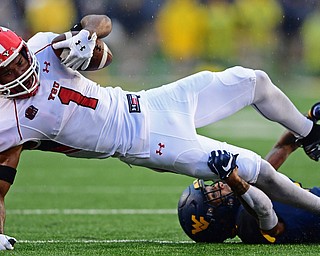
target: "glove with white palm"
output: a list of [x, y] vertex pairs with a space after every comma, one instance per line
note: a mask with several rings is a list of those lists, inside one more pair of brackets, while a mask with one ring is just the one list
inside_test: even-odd
[[12, 237], [2, 234], [0, 234], [0, 250], [13, 250], [14, 248], [14, 244], [18, 241], [13, 237]]
[[208, 165], [212, 172], [213, 172], [218, 175], [220, 179], [224, 180], [229, 177], [229, 176], [237, 166], [236, 164], [236, 160], [238, 156], [238, 154], [233, 155], [235, 154], [230, 153], [225, 150], [221, 151], [222, 150], [218, 150], [216, 151], [212, 151], [210, 157], [209, 155]]
[[90, 31], [83, 29], [79, 33], [72, 37], [68, 39], [55, 43], [51, 46], [55, 49], [65, 48], [69, 48], [70, 50], [69, 54], [65, 58], [60, 61], [68, 67], [73, 68], [71, 69], [76, 70], [80, 67], [82, 71], [88, 67], [91, 59], [93, 55], [93, 51], [96, 44], [97, 36], [94, 32], [90, 37]]

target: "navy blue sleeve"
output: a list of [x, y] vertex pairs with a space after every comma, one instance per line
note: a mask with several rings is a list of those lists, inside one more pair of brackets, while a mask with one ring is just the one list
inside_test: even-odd
[[257, 221], [253, 216], [248, 213], [243, 206], [240, 206], [237, 217], [236, 222], [237, 230], [237, 234], [243, 243], [250, 244], [261, 244], [270, 243], [265, 239], [260, 232]]

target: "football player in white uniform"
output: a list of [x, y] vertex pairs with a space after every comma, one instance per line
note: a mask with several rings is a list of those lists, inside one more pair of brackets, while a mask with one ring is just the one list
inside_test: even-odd
[[[196, 134], [196, 128], [211, 124], [232, 114], [246, 106], [251, 105], [266, 118], [279, 123], [289, 129], [305, 146], [313, 147], [319, 140], [319, 127], [300, 113], [292, 103], [271, 81], [265, 72], [241, 67], [234, 67], [221, 72], [204, 71], [163, 86], [145, 91], [135, 92], [127, 92], [120, 88], [102, 87], [86, 78], [75, 69], [85, 69], [92, 56], [95, 39], [107, 36], [111, 31], [111, 20], [105, 15], [90, 15], [84, 17], [78, 25], [79, 33], [64, 41], [53, 44], [50, 42], [58, 35], [53, 33], [38, 33], [26, 43], [18, 35], [6, 28], [0, 27], [0, 189], [0, 249], [13, 249], [15, 239], [4, 234], [5, 207], [4, 198], [13, 182], [21, 153], [25, 149], [60, 152], [72, 157], [97, 158], [117, 157], [128, 164], [143, 166], [158, 171], [168, 171], [208, 180], [222, 179], [238, 184], [236, 190], [238, 194], [257, 214], [261, 230], [270, 235], [277, 235], [284, 228], [279, 223], [269, 198], [309, 210], [320, 215], [320, 199], [296, 186], [286, 177], [280, 174], [267, 162], [254, 152]], [[69, 55], [61, 60], [55, 55], [54, 50], [67, 46], [71, 49]], [[240, 182], [232, 180], [232, 171], [237, 167]]]

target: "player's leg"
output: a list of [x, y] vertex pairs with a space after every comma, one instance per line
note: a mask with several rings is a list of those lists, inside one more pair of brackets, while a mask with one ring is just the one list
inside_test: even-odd
[[195, 124], [197, 128], [224, 118], [234, 113], [247, 105], [251, 105], [265, 117], [282, 125], [292, 131], [296, 138], [298, 138], [308, 156], [316, 161], [319, 157], [320, 153], [319, 147], [320, 141], [320, 125], [314, 123], [303, 115], [298, 110], [286, 95], [278, 88], [274, 85], [267, 74], [263, 71], [247, 69], [240, 67], [234, 67], [221, 72], [212, 73], [213, 78], [211, 82], [206, 84], [199, 90], [195, 94], [198, 98], [195, 108]]
[[291, 101], [279, 88], [274, 85], [267, 74], [263, 71], [248, 69], [241, 67], [234, 67], [224, 71], [213, 73], [211, 81], [207, 78], [206, 80], [202, 80], [195, 76], [195, 83], [203, 83], [201, 90], [198, 90], [191, 87], [198, 98], [195, 110], [195, 123], [196, 127], [204, 126], [224, 118], [232, 114], [246, 106], [251, 105], [265, 117], [270, 120], [277, 122], [291, 131], [298, 137], [306, 137], [310, 132], [313, 126], [313, 122], [300, 113]]
[[260, 171], [257, 180], [254, 185], [262, 190], [273, 200], [292, 205], [292, 206], [305, 209], [317, 214], [320, 214], [320, 198], [317, 196], [301, 188], [292, 182], [289, 178], [282, 174], [278, 172], [266, 161], [262, 159], [260, 167]]
[[305, 152], [311, 159], [318, 161], [320, 154], [319, 143], [320, 145], [320, 126], [299, 113], [295, 106], [292, 103], [276, 86], [274, 86], [267, 74], [262, 71], [255, 71], [257, 79], [253, 105], [259, 112], [267, 118], [281, 124], [292, 132], [300, 141], [296, 145], [302, 144]]
[[227, 69], [221, 72], [204, 72], [203, 75], [206, 79], [200, 79], [195, 75], [193, 83], [184, 84], [184, 89], [186, 90], [196, 98], [194, 109], [194, 122], [196, 127], [201, 127], [223, 119], [231, 115], [245, 107], [252, 104], [254, 96], [255, 80], [256, 80], [254, 70], [237, 66], [232, 68]]
[[290, 130], [296, 135], [300, 137], [306, 137], [310, 132], [313, 125], [313, 122], [308, 119], [297, 110], [297, 109], [287, 96], [277, 87], [273, 84], [269, 77], [265, 72], [258, 70], [255, 71], [256, 77], [256, 83], [253, 102], [252, 104], [256, 110], [260, 112], [266, 118], [279, 123]]
[[[225, 118], [233, 114], [248, 105], [252, 105], [263, 115], [270, 120], [275, 121], [295, 132], [298, 136], [305, 137], [311, 130], [313, 123], [300, 113], [286, 95], [278, 88], [273, 84], [266, 73], [262, 71], [256, 71], [238, 66], [219, 72], [215, 72], [203, 71], [158, 88], [148, 90], [147, 94], [152, 107], [157, 107], [157, 111], [168, 111], [173, 110], [194, 116], [194, 123], [195, 127], [201, 127]], [[159, 101], [160, 98], [159, 107], [154, 103]]]
[[[214, 180], [218, 179], [218, 176], [212, 172], [207, 165], [208, 157], [208, 151], [200, 144], [195, 135], [186, 136], [183, 131], [187, 126], [182, 125], [175, 130], [173, 126], [158, 126], [151, 123], [150, 144], [150, 156], [145, 158], [139, 158], [132, 156], [121, 157], [120, 159], [128, 164], [146, 167], [161, 172], [170, 172], [207, 180]], [[211, 146], [215, 148], [220, 148], [222, 143], [217, 141], [211, 140]], [[170, 123], [170, 118], [168, 120]]]
[[[265, 117], [270, 120], [277, 122], [290, 130], [298, 137], [304, 137], [309, 134], [313, 126], [313, 122], [305, 117], [294, 105], [290, 100], [279, 88], [274, 85], [267, 74], [263, 71], [248, 69], [241, 67], [233, 67], [221, 72], [215, 72], [209, 84], [206, 79], [207, 85], [195, 92], [198, 98], [195, 110], [195, 123], [196, 127], [200, 127], [224, 118], [232, 114], [246, 106], [251, 105]], [[197, 83], [201, 83], [205, 81], [199, 79]]]

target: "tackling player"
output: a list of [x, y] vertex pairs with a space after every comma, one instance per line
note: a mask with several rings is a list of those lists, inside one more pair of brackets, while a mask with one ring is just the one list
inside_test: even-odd
[[[233, 238], [237, 235], [242, 242], [251, 244], [264, 243], [319, 243], [320, 239], [319, 235], [320, 229], [320, 216], [306, 210], [274, 201], [272, 201], [272, 206], [278, 217], [281, 228], [281, 232], [271, 235], [265, 233], [259, 226], [259, 211], [254, 210], [256, 206], [249, 204], [242, 199], [241, 195], [251, 186], [239, 177], [236, 164], [234, 162], [230, 175], [223, 181], [217, 181], [209, 184], [199, 179], [194, 181], [193, 184], [183, 191], [178, 204], [178, 214], [180, 225], [188, 236], [196, 242], [220, 243], [229, 238]], [[266, 157], [267, 161], [278, 169], [291, 153], [299, 147], [299, 143], [290, 132], [286, 132], [279, 140]], [[317, 103], [309, 110], [308, 117], [316, 123], [319, 119], [320, 103]], [[314, 187], [305, 190], [319, 197], [320, 197], [320, 187]], [[233, 156], [225, 152], [225, 154], [220, 154], [223, 158], [212, 160], [217, 163]], [[302, 187], [301, 183], [293, 182], [297, 186]]]
[[[85, 69], [90, 62], [97, 38], [106, 37], [111, 31], [112, 26], [110, 18], [103, 15], [88, 15], [75, 27], [81, 32], [58, 43], [51, 43], [59, 35], [49, 32], [36, 34], [26, 42], [8, 28], [0, 27], [0, 213], [0, 250], [12, 249], [15, 239], [4, 235], [5, 209], [4, 199], [14, 181], [20, 156], [23, 150], [43, 150], [63, 153], [71, 157], [98, 158], [116, 157], [129, 164], [142, 166], [158, 171], [167, 171], [204, 179], [227, 179], [232, 176], [233, 167], [237, 164], [239, 177], [246, 183], [255, 184], [258, 193], [250, 187], [241, 187], [242, 199], [254, 208], [259, 217], [259, 228], [269, 235], [281, 233], [283, 229], [273, 209], [268, 197], [320, 214], [320, 198], [296, 186], [287, 178], [280, 174], [267, 162], [254, 152], [209, 138], [198, 135], [196, 129], [227, 117], [246, 106], [251, 105], [266, 118], [279, 123], [289, 129], [305, 148], [318, 150], [317, 146], [320, 140], [320, 127], [301, 114], [292, 103], [272, 82], [265, 72], [241, 67], [233, 67], [221, 72], [204, 71], [163, 86], [145, 91], [133, 92], [125, 91], [118, 87], [101, 87], [94, 82], [86, 78], [75, 69]], [[60, 60], [55, 54], [56, 49], [69, 47], [69, 54]]]
[[[256, 217], [249, 213], [234, 194], [231, 189], [227, 184], [220, 181], [215, 183], [207, 184], [202, 180], [197, 180], [183, 192], [178, 205], [178, 214], [180, 225], [187, 235], [193, 240], [197, 242], [220, 243], [229, 238], [239, 237], [243, 243], [255, 244], [260, 243], [275, 243], [279, 244], [288, 243], [320, 243], [320, 216], [299, 208], [273, 201], [273, 207], [280, 221], [283, 225], [283, 231], [280, 235], [272, 236], [268, 235], [260, 230]], [[320, 196], [320, 187], [313, 187], [307, 191], [317, 196]]]

